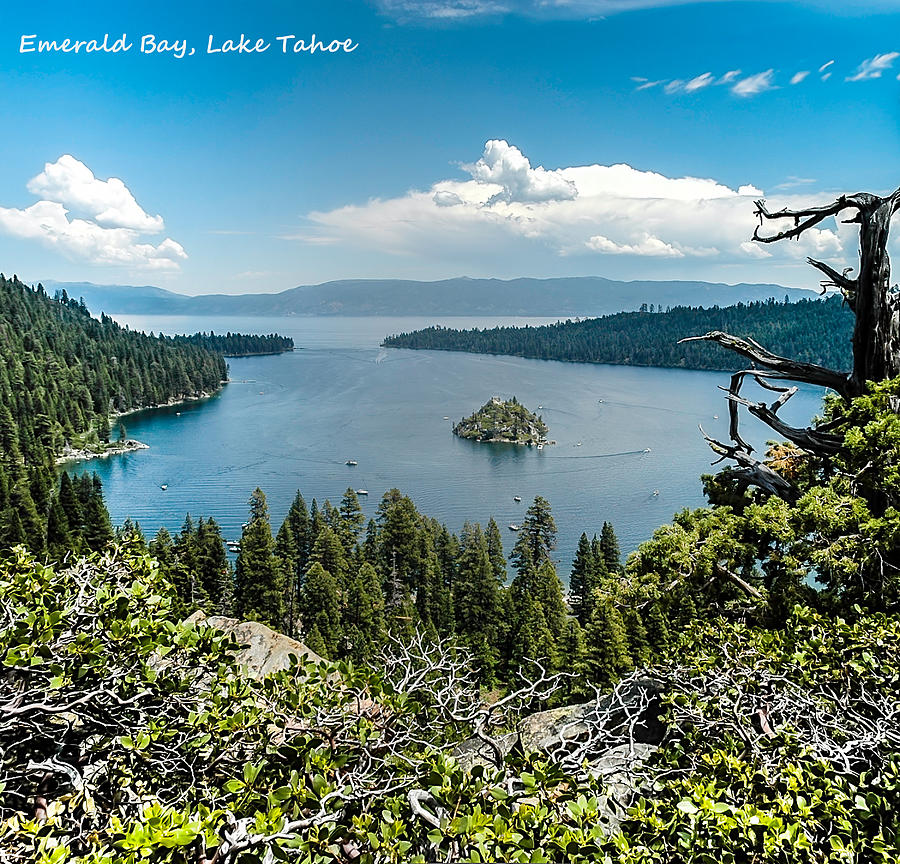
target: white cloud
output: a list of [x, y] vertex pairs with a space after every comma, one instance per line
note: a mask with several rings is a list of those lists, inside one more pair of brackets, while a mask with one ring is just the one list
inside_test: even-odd
[[833, 59], [828, 61], [818, 68], [818, 72], [823, 73], [836, 62]]
[[[623, 164], [570, 166], [544, 173], [552, 176], [553, 195], [536, 180], [526, 155], [505, 141], [488, 142], [486, 152], [505, 155], [503, 159], [482, 159], [483, 170], [469, 166], [470, 178], [440, 180], [427, 189], [308, 215], [309, 225], [295, 238], [309, 244], [330, 244], [371, 261], [378, 255], [385, 271], [426, 262], [431, 269], [439, 265], [461, 272], [527, 272], [558, 272], [564, 257], [567, 267], [605, 273], [618, 261], [619, 271], [639, 258], [645, 267], [669, 266], [688, 278], [707, 278], [713, 265], [720, 271], [752, 265], [752, 258], [772, 258], [773, 262], [799, 265], [807, 254], [830, 258], [839, 255], [845, 241], [827, 225], [796, 242], [763, 249], [756, 243], [746, 246], [755, 226], [754, 201], [765, 194], [753, 184], [731, 186], [708, 177], [672, 177]], [[777, 209], [797, 201], [783, 196], [769, 205]]]
[[800, 83], [807, 78], [810, 73], [809, 70], [803, 70], [797, 72], [791, 77], [790, 82], [791, 85], [795, 85]]
[[42, 199], [60, 203], [82, 214], [90, 217], [99, 224], [119, 228], [128, 228], [147, 233], [156, 233], [165, 229], [161, 215], [150, 216], [137, 203], [133, 195], [120, 179], [113, 177], [105, 181], [98, 179], [86, 165], [66, 153], [53, 163], [46, 163], [43, 171], [28, 182], [27, 190]]
[[652, 235], [646, 234], [634, 244], [618, 243], [602, 235], [596, 235], [589, 238], [585, 245], [593, 251], [609, 254], [624, 254], [655, 257], [683, 258], [685, 254], [671, 244], [667, 243]]
[[846, 78], [847, 81], [856, 81], [876, 79], [881, 77], [883, 72], [889, 70], [900, 53], [896, 52], [887, 52], [889, 53], [879, 54], [871, 58], [864, 60], [857, 68], [854, 74]]
[[741, 74], [741, 69], [735, 69], [727, 72], [719, 78], [716, 84], [718, 85], [722, 85], [730, 83], [735, 79]]
[[685, 83], [684, 88], [686, 92], [694, 92], [712, 84], [715, 80], [713, 74], [709, 72], [706, 72], [691, 79]]
[[139, 205], [124, 183], [116, 177], [100, 181], [85, 164], [69, 155], [63, 155], [54, 163], [47, 163], [42, 172], [27, 183], [28, 191], [43, 198], [25, 209], [0, 207], [0, 231], [19, 238], [36, 240], [73, 258], [100, 265], [115, 265], [147, 270], [174, 270], [187, 256], [181, 245], [169, 237], [156, 244], [140, 241], [141, 234], [158, 233], [165, 227], [161, 216], [149, 216]]
[[[530, 162], [518, 148], [503, 140], [491, 140], [486, 143], [483, 155], [475, 164], [462, 166], [478, 182], [499, 187], [492, 200], [511, 202], [536, 202], [573, 199], [578, 194], [573, 183], [565, 178], [559, 170], [547, 170], [542, 167], [532, 168]], [[442, 204], [448, 203], [445, 199]]]
[[739, 247], [741, 251], [751, 258], [763, 259], [772, 257], [772, 253], [761, 243], [748, 240], [740, 243]]
[[436, 205], [443, 207], [447, 207], [461, 205], [464, 203], [462, 198], [454, 192], [446, 190], [439, 190], [434, 193], [433, 198]]
[[768, 69], [768, 70], [746, 77], [737, 82], [732, 88], [732, 92], [736, 95], [743, 97], [750, 97], [775, 88], [774, 81], [774, 69]]

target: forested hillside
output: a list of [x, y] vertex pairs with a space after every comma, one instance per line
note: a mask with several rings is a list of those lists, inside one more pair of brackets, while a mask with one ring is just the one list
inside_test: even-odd
[[437, 327], [391, 336], [382, 343], [388, 347], [445, 350], [511, 355], [539, 359], [732, 371], [743, 367], [735, 355], [714, 344], [696, 342], [679, 344], [679, 339], [716, 330], [754, 339], [774, 353], [838, 369], [849, 368], [851, 357], [850, 339], [854, 317], [838, 295], [824, 301], [804, 300], [793, 303], [769, 301], [710, 308], [677, 306], [665, 309], [646, 305], [640, 312], [627, 312], [581, 321], [566, 321], [550, 325], [466, 330]]
[[250, 335], [228, 332], [220, 336], [211, 331], [207, 333], [202, 332], [191, 335], [175, 336], [174, 341], [179, 344], [195, 345], [228, 357], [239, 357], [266, 354], [280, 354], [294, 349], [293, 339], [275, 334], [259, 335]]
[[[100, 450], [109, 439], [110, 420], [115, 414], [214, 392], [223, 384], [228, 370], [220, 350], [225, 346], [256, 351], [284, 344], [279, 336], [253, 337], [231, 334], [227, 337], [177, 338], [150, 336], [121, 327], [108, 316], [93, 319], [84, 305], [62, 291], [50, 298], [41, 285], [34, 288], [0, 275], [0, 544], [7, 545], [26, 540], [33, 550], [97, 549], [112, 536], [98, 483], [84, 489], [68, 503], [72, 524], [63, 524], [64, 514], [56, 491], [55, 457], [68, 445]], [[85, 528], [90, 513], [93, 527]]]

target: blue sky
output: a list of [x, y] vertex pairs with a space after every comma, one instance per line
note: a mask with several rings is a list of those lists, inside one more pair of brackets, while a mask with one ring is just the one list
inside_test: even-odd
[[[853, 259], [853, 232], [835, 225], [785, 249], [751, 245], [753, 200], [764, 195], [771, 206], [826, 199], [842, 191], [889, 191], [900, 183], [900, 2], [856, 3], [838, 14], [827, 2], [716, 2], [685, 4], [639, 0], [333, 0], [301, 3], [260, 1], [254, 4], [180, 2], [132, 10], [119, 3], [16, 4], [0, 21], [0, 110], [6, 121], [0, 173], [0, 269], [28, 278], [158, 285], [186, 293], [270, 291], [342, 277], [396, 277], [604, 275], [619, 278], [690, 278], [810, 285], [816, 282], [802, 262], [807, 253], [839, 263]], [[21, 38], [102, 40], [104, 34], [133, 43], [124, 54], [20, 53]], [[276, 37], [292, 34], [308, 42], [313, 34], [325, 41], [352, 39], [352, 53], [284, 54]], [[243, 34], [272, 44], [263, 54], [206, 54], [210, 34], [216, 47]], [[140, 38], [149, 32], [159, 39], [186, 40], [194, 56], [141, 55]]]

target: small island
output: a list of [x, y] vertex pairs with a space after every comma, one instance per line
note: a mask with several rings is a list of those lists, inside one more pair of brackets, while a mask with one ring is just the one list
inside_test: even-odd
[[489, 443], [509, 443], [521, 445], [542, 447], [555, 442], [547, 440], [548, 428], [541, 417], [529, 411], [514, 397], [507, 401], [495, 396], [470, 416], [463, 419], [453, 427], [453, 433], [459, 437]]

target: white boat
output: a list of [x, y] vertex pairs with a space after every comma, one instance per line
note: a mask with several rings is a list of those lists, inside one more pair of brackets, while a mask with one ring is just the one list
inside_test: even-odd
[[513, 523], [512, 523], [508, 525], [508, 527], [510, 531], [518, 532], [520, 530], [520, 526], [517, 525]]
[[541, 410], [545, 407], [542, 405], [538, 405], [537, 408], [539, 410]]
[[363, 495], [367, 496], [369, 494], [368, 490], [364, 489], [359, 489], [355, 491], [357, 495]]
[[714, 416], [713, 414], [713, 418], [717, 420], [719, 419], [719, 415], [715, 414]]
[[649, 453], [651, 452], [651, 448], [647, 447], [649, 448], [644, 448], [643, 452], [645, 453]]
[[160, 489], [164, 491], [168, 488], [167, 484], [161, 484], [160, 487]]
[[654, 495], [652, 496], [657, 496], [660, 494], [660, 490], [659, 489], [655, 489], [652, 494]]
[[175, 412], [175, 416], [178, 417], [182, 416], [180, 411], [177, 412]]
[[537, 445], [537, 449], [540, 450], [542, 450], [544, 446], [544, 444], [542, 443], [538, 443]]
[[449, 416], [445, 416], [444, 415], [443, 420], [446, 420], [445, 421], [450, 419]]
[[575, 444], [576, 447], [581, 447], [582, 445], [582, 441], [581, 443], [580, 441]]
[[358, 464], [359, 463], [355, 460], [347, 460], [345, 464], [348, 466], [357, 466]]
[[520, 496], [514, 496], [514, 498], [513, 500], [518, 503], [519, 502], [522, 500]]

